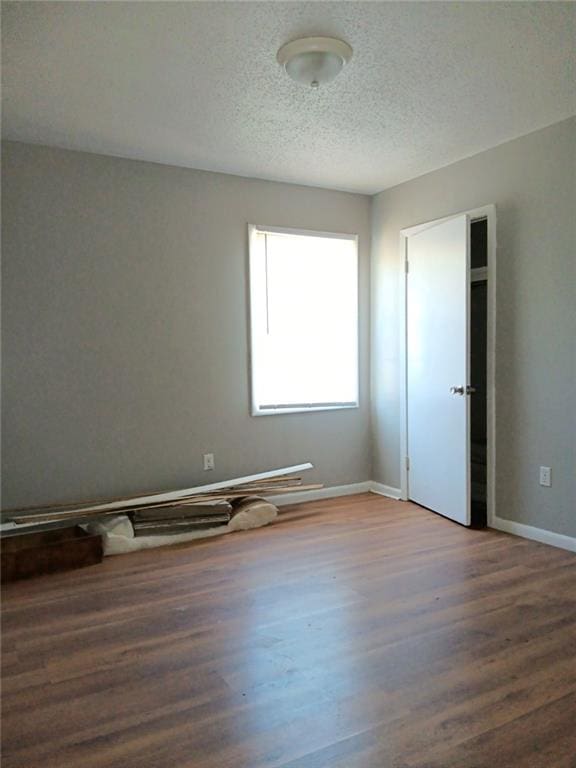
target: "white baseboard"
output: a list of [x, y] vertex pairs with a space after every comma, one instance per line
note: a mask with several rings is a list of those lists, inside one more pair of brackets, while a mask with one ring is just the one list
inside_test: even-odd
[[309, 491], [298, 492], [269, 497], [270, 501], [278, 506], [301, 503], [323, 499], [352, 495], [369, 492], [388, 497], [396, 500], [400, 498], [400, 490], [378, 483], [371, 481], [367, 481], [358, 483], [340, 486], [335, 486]]
[[576, 538], [527, 525], [497, 517], [494, 517], [489, 527], [525, 538], [574, 552], [576, 552]]
[[373, 493], [397, 500], [401, 499], [401, 489], [395, 488], [379, 483], [372, 481], [370, 491]]
[[296, 504], [305, 502], [369, 492], [372, 485], [371, 481], [339, 486], [328, 487], [316, 490], [298, 492], [287, 494], [283, 494], [269, 497], [269, 501], [278, 506], [282, 506], [290, 504]]

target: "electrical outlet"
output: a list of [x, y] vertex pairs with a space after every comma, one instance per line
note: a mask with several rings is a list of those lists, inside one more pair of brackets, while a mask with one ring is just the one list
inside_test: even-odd
[[210, 453], [203, 455], [203, 465], [204, 471], [209, 471], [215, 469], [215, 465], [214, 454]]
[[552, 483], [551, 482], [551, 468], [549, 467], [541, 466], [539, 473], [539, 481], [540, 485], [546, 487], [550, 487]]

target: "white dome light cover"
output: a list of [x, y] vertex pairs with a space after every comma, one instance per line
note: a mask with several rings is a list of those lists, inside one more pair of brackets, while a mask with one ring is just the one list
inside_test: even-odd
[[345, 42], [334, 38], [322, 37], [311, 37], [295, 40], [286, 44], [280, 48], [277, 54], [277, 60], [284, 68], [289, 76], [296, 81], [307, 85], [316, 89], [321, 84], [329, 82], [335, 78], [352, 56], [352, 48]]

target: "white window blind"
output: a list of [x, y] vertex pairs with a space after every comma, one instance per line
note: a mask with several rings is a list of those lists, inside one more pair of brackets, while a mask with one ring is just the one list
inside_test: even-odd
[[250, 278], [252, 411], [255, 415], [312, 410], [358, 407], [358, 261], [356, 236], [288, 230], [250, 226]]

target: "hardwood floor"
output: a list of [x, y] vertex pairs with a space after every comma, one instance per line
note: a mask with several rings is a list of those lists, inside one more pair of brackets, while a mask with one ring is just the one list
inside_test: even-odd
[[84, 570], [7, 585], [3, 598], [3, 768], [476, 768], [574, 768], [576, 764], [576, 557], [570, 553], [493, 531], [470, 531], [413, 505], [367, 494], [292, 507], [271, 527], [200, 543], [121, 556]]

